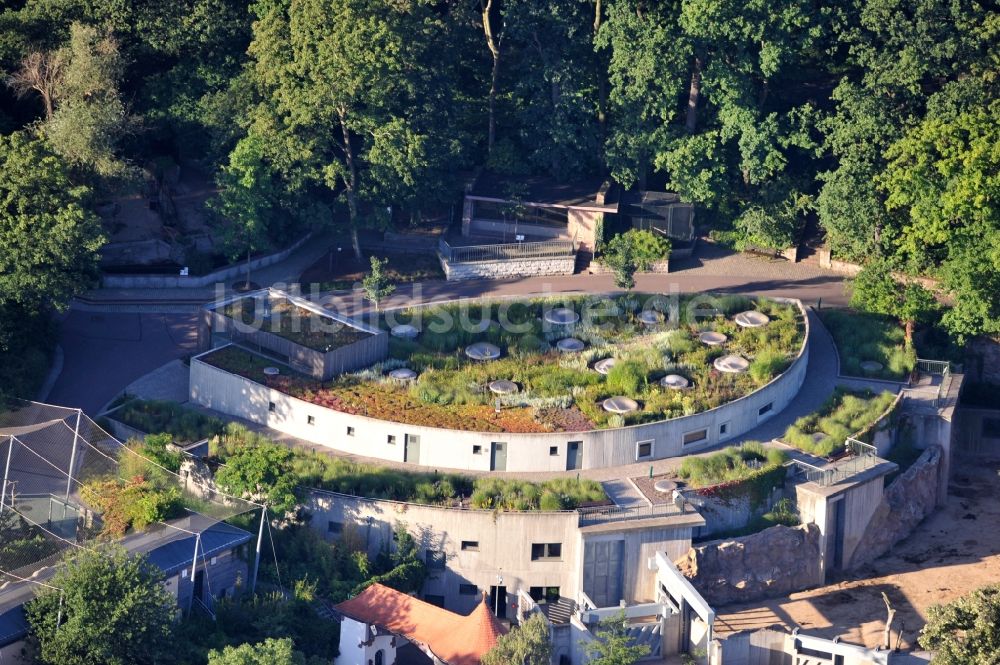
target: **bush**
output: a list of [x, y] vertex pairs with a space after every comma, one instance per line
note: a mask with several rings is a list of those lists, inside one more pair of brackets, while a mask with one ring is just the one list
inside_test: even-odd
[[484, 477], [476, 480], [471, 501], [473, 508], [501, 510], [570, 510], [588, 503], [597, 503], [606, 501], [606, 495], [600, 483], [586, 479], [560, 478], [540, 483]]
[[896, 396], [888, 391], [876, 395], [870, 392], [862, 393], [854, 393], [838, 390], [819, 411], [796, 420], [786, 431], [783, 437], [784, 442], [811, 454], [822, 457], [827, 457], [842, 449], [847, 438], [857, 435], [870, 427], [892, 404]]
[[749, 368], [749, 373], [756, 383], [762, 385], [767, 383], [782, 372], [788, 366], [789, 362], [785, 354], [775, 349], [767, 348], [761, 351], [752, 361]]
[[788, 456], [778, 449], [768, 448], [757, 442], [748, 442], [741, 446], [730, 446], [712, 455], [688, 457], [684, 459], [678, 473], [680, 477], [686, 480], [695, 488], [748, 479], [762, 469], [776, 468], [784, 464]]
[[178, 403], [165, 400], [148, 400], [132, 399], [125, 402], [123, 406], [111, 416], [129, 426], [149, 434], [168, 433], [176, 440], [187, 443], [202, 440], [220, 433], [225, 426], [221, 420], [182, 406]]
[[[839, 309], [822, 309], [820, 313], [821, 319], [833, 337], [840, 357], [840, 370], [842, 374], [852, 376], [865, 376], [893, 380], [904, 380], [916, 365], [916, 356], [912, 346], [906, 346], [905, 331], [895, 319], [885, 316]], [[861, 367], [863, 361], [874, 361], [883, 365], [883, 370], [866, 373]]]
[[608, 373], [605, 382], [606, 389], [609, 394], [631, 396], [636, 396], [647, 382], [646, 369], [642, 364], [634, 361], [618, 362]]

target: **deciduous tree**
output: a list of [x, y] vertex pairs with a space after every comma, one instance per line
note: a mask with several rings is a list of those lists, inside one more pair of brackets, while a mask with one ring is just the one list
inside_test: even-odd
[[175, 601], [163, 585], [162, 573], [141, 556], [133, 556], [120, 547], [107, 547], [98, 551], [78, 550], [60, 567], [49, 582], [54, 589], [46, 587], [25, 608], [33, 639], [38, 640], [41, 662], [57, 665], [139, 665], [163, 661], [170, 648]]

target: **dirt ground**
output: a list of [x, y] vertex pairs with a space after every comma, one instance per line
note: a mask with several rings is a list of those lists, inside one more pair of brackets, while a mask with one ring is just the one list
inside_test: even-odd
[[[365, 252], [366, 259], [359, 263], [353, 257], [348, 248], [340, 252], [327, 253], [304, 271], [300, 279], [302, 284], [320, 284], [319, 291], [351, 289], [355, 283], [360, 282], [370, 270], [370, 264], [367, 257], [371, 252]], [[396, 284], [439, 279], [443, 279], [444, 275], [437, 257], [432, 255], [408, 254], [388, 254], [376, 253], [379, 258], [388, 258], [386, 273], [390, 281]]]
[[808, 634], [829, 638], [840, 635], [844, 641], [871, 647], [880, 646], [887, 612], [880, 593], [885, 592], [897, 611], [893, 626], [893, 647], [902, 629], [902, 648], [916, 648], [916, 641], [930, 606], [951, 601], [978, 587], [1000, 582], [1000, 462], [976, 465], [964, 465], [954, 469], [947, 506], [922, 522], [908, 538], [900, 543], [887, 555], [860, 569], [842, 581], [824, 587], [761, 603], [718, 608], [715, 630], [722, 636], [729, 633], [778, 625], [790, 630], [799, 625]]

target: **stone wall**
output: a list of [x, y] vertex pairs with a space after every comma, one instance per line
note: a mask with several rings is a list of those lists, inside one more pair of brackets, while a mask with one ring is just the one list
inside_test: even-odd
[[575, 269], [575, 256], [497, 261], [488, 261], [469, 263], [453, 263], [441, 257], [441, 264], [448, 281], [457, 281], [479, 279], [501, 279], [513, 277], [530, 276], [563, 275], [573, 274]]
[[[644, 272], [651, 273], [669, 273], [669, 259], [663, 259], [652, 263], [649, 270]], [[592, 274], [609, 274], [613, 272], [610, 268], [605, 265], [599, 260], [595, 260], [590, 263], [588, 271]]]
[[685, 558], [677, 563], [679, 569], [711, 605], [723, 605], [735, 602], [747, 602], [784, 595], [820, 584], [822, 580], [819, 528], [814, 523], [795, 527], [775, 526], [752, 535], [730, 540], [714, 541], [693, 546]]
[[914, 464], [890, 484], [884, 491], [881, 502], [874, 512], [855, 551], [851, 557], [847, 568], [855, 568], [876, 559], [890, 550], [893, 545], [907, 537], [916, 526], [935, 509], [937, 502], [940, 463], [942, 458], [942, 449], [938, 446], [932, 446], [925, 450]]

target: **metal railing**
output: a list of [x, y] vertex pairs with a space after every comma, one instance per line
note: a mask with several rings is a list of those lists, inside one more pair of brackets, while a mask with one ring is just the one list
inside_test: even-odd
[[681, 514], [685, 510], [672, 503], [648, 506], [630, 507], [621, 507], [617, 506], [582, 508], [578, 510], [579, 516], [578, 525], [582, 527], [620, 521], [647, 519]]
[[796, 467], [807, 482], [813, 482], [824, 487], [831, 486], [848, 479], [880, 464], [876, 447], [849, 436], [845, 442], [845, 448], [852, 454], [849, 458], [820, 467], [815, 466], [801, 460], [793, 460], [789, 463]]
[[[915, 369], [918, 374], [932, 377], [939, 376], [940, 380], [936, 387], [936, 393], [933, 399], [933, 406], [938, 409], [946, 398], [950, 390], [952, 379], [950, 361], [943, 361], [917, 358]], [[920, 399], [922, 390], [919, 386], [917, 387], [904, 388], [904, 393], [915, 399]], [[922, 400], [927, 401], [925, 392]]]
[[549, 241], [460, 246], [451, 246], [444, 239], [440, 239], [438, 248], [442, 256], [451, 263], [467, 263], [501, 261], [527, 259], [573, 257], [576, 252], [576, 243], [572, 240], [557, 240]]

